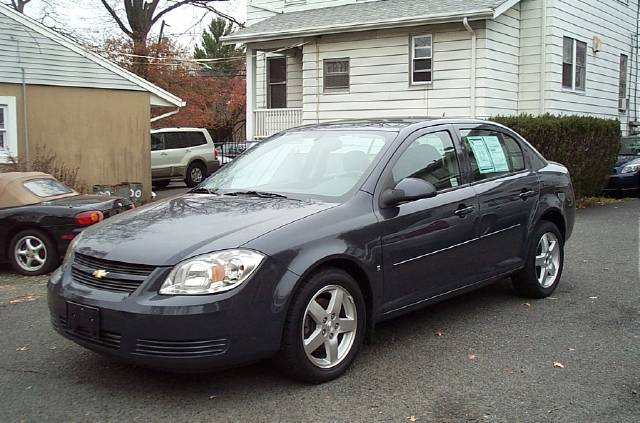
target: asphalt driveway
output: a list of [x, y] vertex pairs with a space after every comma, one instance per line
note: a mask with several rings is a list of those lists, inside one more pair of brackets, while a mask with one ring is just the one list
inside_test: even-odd
[[535, 302], [515, 297], [507, 281], [378, 326], [375, 344], [367, 346], [344, 378], [319, 386], [305, 386], [281, 377], [268, 362], [220, 373], [193, 375], [172, 375], [123, 365], [85, 350], [55, 334], [50, 326], [44, 294], [44, 279], [24, 279], [0, 270], [0, 422], [38, 421], [59, 422], [76, 421], [230, 421], [407, 422], [640, 422], [640, 289], [638, 255], [640, 199], [623, 203], [580, 211], [573, 239], [567, 247], [565, 272], [560, 286], [552, 298]]

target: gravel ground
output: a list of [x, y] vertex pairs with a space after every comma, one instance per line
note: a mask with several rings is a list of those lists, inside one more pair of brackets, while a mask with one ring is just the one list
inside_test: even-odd
[[225, 372], [195, 375], [175, 375], [131, 367], [89, 352], [55, 334], [50, 326], [45, 297], [45, 278], [21, 278], [0, 267], [0, 422], [139, 421], [262, 421], [375, 422], [640, 422], [640, 300], [638, 231], [640, 199], [622, 203], [579, 211], [574, 237], [567, 246], [565, 274], [559, 288], [550, 299], [533, 301], [516, 298], [507, 281], [379, 325], [374, 343], [366, 347], [349, 372], [341, 379], [319, 386], [304, 386], [281, 377], [267, 362]]

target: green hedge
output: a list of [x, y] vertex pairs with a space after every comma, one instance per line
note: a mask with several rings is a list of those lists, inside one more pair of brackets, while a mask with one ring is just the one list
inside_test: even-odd
[[547, 114], [542, 116], [523, 115], [510, 117], [497, 116], [493, 120], [506, 126], [519, 133], [540, 151], [547, 159], [561, 163], [569, 168], [577, 197], [600, 195], [605, 186], [619, 151], [621, 134], [620, 122], [616, 120], [577, 116], [556, 116]]

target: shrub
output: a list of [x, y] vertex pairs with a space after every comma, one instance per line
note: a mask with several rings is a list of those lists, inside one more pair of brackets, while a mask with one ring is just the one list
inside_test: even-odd
[[78, 178], [78, 174], [79, 168], [72, 168], [64, 164], [58, 159], [56, 154], [50, 151], [45, 147], [37, 146], [34, 153], [33, 157], [28, 161], [23, 158], [17, 160], [11, 159], [10, 163], [0, 168], [0, 172], [21, 172], [34, 171], [46, 173], [51, 175], [68, 186], [81, 193], [87, 193], [88, 189], [87, 185]]
[[519, 133], [544, 155], [546, 159], [561, 163], [568, 167], [571, 174], [575, 192], [577, 197], [592, 196], [600, 194], [605, 186], [619, 151], [621, 134], [620, 122], [616, 120], [578, 116], [556, 116], [547, 114], [538, 117], [527, 115], [508, 117], [498, 116], [493, 120], [506, 126]]

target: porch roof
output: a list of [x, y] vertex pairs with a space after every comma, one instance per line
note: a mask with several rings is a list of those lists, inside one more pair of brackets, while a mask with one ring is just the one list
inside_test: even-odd
[[470, 20], [494, 19], [518, 3], [520, 0], [385, 0], [379, 1], [361, 2], [340, 6], [313, 9], [295, 12], [281, 13], [243, 29], [223, 38], [224, 43], [243, 43], [276, 40], [304, 36], [311, 36], [335, 33], [412, 26], [424, 24], [453, 22], [461, 20], [466, 17]]

